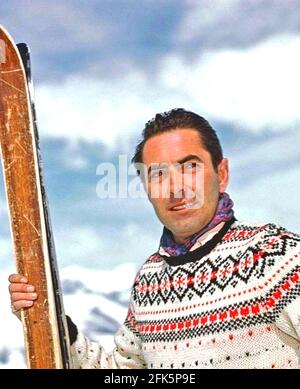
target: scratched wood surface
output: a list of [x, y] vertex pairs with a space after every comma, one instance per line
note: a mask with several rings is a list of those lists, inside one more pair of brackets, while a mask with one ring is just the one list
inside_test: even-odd
[[48, 258], [47, 234], [45, 228], [43, 205], [41, 194], [39, 172], [32, 116], [24, 68], [17, 48], [5, 30], [0, 25], [0, 140], [2, 156], [3, 171], [5, 182], [14, 250], [18, 273], [28, 276], [30, 284], [35, 285], [38, 296], [33, 308], [22, 310], [22, 320], [24, 325], [25, 345], [28, 368], [63, 368], [60, 352], [60, 347], [56, 320], [57, 319]]

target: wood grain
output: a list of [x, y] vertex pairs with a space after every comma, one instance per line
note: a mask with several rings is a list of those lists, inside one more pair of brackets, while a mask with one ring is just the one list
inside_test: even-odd
[[38, 298], [33, 307], [22, 311], [22, 319], [24, 326], [25, 344], [28, 368], [63, 368], [60, 352], [60, 346], [56, 320], [57, 318], [52, 286], [51, 273], [49, 266], [49, 253], [40, 185], [40, 179], [31, 108], [25, 73], [17, 48], [5, 30], [0, 27], [0, 39], [2, 50], [2, 60], [0, 64], [0, 139], [3, 167], [14, 250], [18, 273], [26, 276], [31, 284], [35, 285]]

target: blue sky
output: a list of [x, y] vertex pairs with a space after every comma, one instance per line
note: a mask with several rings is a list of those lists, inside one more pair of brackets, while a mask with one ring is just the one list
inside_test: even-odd
[[[97, 176], [95, 167], [102, 162], [116, 162], [119, 154], [128, 154], [130, 159], [144, 123], [157, 113], [176, 107], [184, 107], [204, 115], [215, 127], [222, 141], [225, 154], [231, 161], [231, 183], [228, 190], [236, 204], [236, 217], [254, 222], [275, 222], [300, 233], [299, 191], [300, 187], [300, 119], [299, 100], [300, 80], [298, 75], [300, 66], [300, 0], [140, 0], [94, 0], [84, 1], [74, 0], [55, 2], [48, 0], [2, 0], [0, 4], [0, 23], [6, 27], [17, 42], [26, 41], [31, 47], [42, 154], [59, 263], [61, 267], [74, 263], [92, 268], [111, 268], [123, 262], [141, 264], [146, 257], [157, 248], [161, 227], [146, 200], [121, 199], [101, 200], [96, 195]], [[5, 265], [9, 267], [12, 262], [4, 192], [0, 191], [0, 254]]]

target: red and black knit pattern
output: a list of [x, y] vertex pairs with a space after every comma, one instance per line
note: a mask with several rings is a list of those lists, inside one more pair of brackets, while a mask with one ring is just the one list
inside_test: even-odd
[[116, 349], [111, 353], [107, 353], [101, 345], [91, 341], [79, 333], [75, 342], [72, 346], [72, 356], [80, 368], [232, 368], [300, 368], [300, 237], [273, 224], [261, 226], [253, 226], [235, 221], [228, 221], [208, 242], [185, 255], [174, 257], [165, 257], [156, 253], [147, 260], [136, 277], [127, 318], [115, 337]]
[[185, 256], [185, 263], [173, 266], [158, 255], [150, 257], [139, 273], [133, 289], [134, 316], [129, 317], [127, 322], [142, 338], [144, 342], [172, 342], [247, 328], [274, 323], [284, 308], [300, 295], [300, 237], [272, 224], [257, 227], [236, 222], [223, 236], [209, 254], [201, 257], [201, 247], [198, 251], [198, 260], [190, 260], [189, 255]]

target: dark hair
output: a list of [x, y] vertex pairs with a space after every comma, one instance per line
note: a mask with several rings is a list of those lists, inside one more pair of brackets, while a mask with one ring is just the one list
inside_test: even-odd
[[152, 137], [159, 134], [177, 129], [182, 129], [184, 128], [196, 130], [199, 134], [201, 140], [204, 147], [209, 153], [211, 157], [213, 166], [216, 171], [218, 166], [223, 158], [223, 153], [221, 145], [216, 133], [207, 120], [200, 116], [190, 111], [187, 111], [182, 108], [176, 108], [166, 112], [156, 114], [155, 118], [152, 119], [146, 123], [142, 133], [142, 139], [136, 147], [134, 156], [133, 156], [132, 161], [134, 164], [143, 162], [143, 151], [145, 143]]

